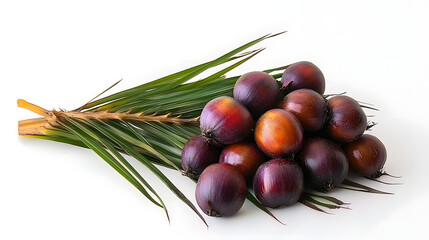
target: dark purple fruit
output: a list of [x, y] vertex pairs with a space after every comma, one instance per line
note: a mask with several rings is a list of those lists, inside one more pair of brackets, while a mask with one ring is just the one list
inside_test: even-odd
[[264, 162], [266, 157], [256, 145], [256, 144], [248, 142], [241, 143], [237, 143], [232, 145], [227, 146], [222, 152], [220, 156], [219, 163], [226, 163], [235, 166], [243, 175], [245, 179], [248, 186], [251, 186], [253, 182], [253, 178], [259, 166]]
[[224, 96], [223, 97], [219, 97], [212, 100], [207, 103], [202, 111], [200, 121], [200, 127], [203, 135], [216, 145], [228, 145], [240, 142], [247, 138], [251, 132], [254, 123], [251, 115], [247, 109], [241, 104], [232, 98]]
[[261, 165], [258, 169], [254, 178], [253, 185], [256, 198], [265, 206], [274, 208], [291, 205], [298, 201], [304, 189], [304, 178], [302, 170], [294, 161], [285, 159], [273, 159]]
[[224, 163], [219, 163], [217, 164], [213, 164], [206, 168], [200, 176], [196, 186], [196, 191], [195, 191], [197, 203], [204, 213], [210, 216], [230, 216], [239, 211], [243, 204], [245, 199], [247, 190], [245, 180], [243, 176], [234, 166]]
[[382, 169], [386, 161], [387, 156], [387, 152], [385, 146], [376, 136], [365, 134], [355, 141], [348, 143], [344, 145], [344, 150], [348, 160], [351, 169], [357, 173], [365, 177], [373, 178], [377, 178], [383, 174]]
[[347, 159], [342, 149], [336, 144], [326, 139], [320, 138], [309, 138], [303, 146], [299, 156], [299, 162], [304, 173], [306, 183], [310, 186], [320, 191], [325, 192], [330, 191], [333, 187], [342, 183], [348, 172], [349, 167]]
[[323, 74], [319, 68], [311, 62], [306, 61], [302, 61], [293, 64], [286, 68], [283, 74], [281, 79], [282, 85], [282, 91], [287, 93], [295, 90], [304, 88], [308, 89], [312, 89], [320, 94], [323, 94], [325, 90], [325, 79]]
[[280, 109], [272, 109], [263, 114], [259, 119], [256, 125], [254, 135], [255, 141], [260, 149], [266, 154], [274, 158], [281, 157], [297, 152], [301, 148], [303, 140], [303, 129], [298, 119], [292, 114], [287, 111]]
[[293, 91], [286, 95], [280, 105], [281, 108], [290, 112], [299, 120], [303, 127], [305, 131], [313, 132], [321, 130], [324, 125], [326, 118], [326, 110], [327, 105], [326, 101], [320, 94], [313, 90], [309, 89], [299, 89], [294, 91]]
[[259, 116], [263, 113], [272, 108], [276, 105], [279, 95], [279, 87], [277, 81], [270, 75], [264, 72], [254, 71], [256, 72], [250, 72], [243, 75], [238, 79], [234, 87], [233, 94], [234, 98], [239, 102], [245, 106], [251, 112], [254, 117]]
[[209, 143], [207, 139], [201, 135], [197, 135], [190, 139], [185, 145], [182, 151], [181, 158], [181, 165], [185, 175], [194, 178], [200, 175], [205, 168], [214, 163], [218, 162], [220, 154], [220, 150], [216, 147]]
[[333, 97], [328, 100], [328, 119], [327, 123], [325, 127], [326, 133], [330, 139], [340, 142], [350, 142], [355, 140], [361, 136], [366, 129], [367, 125], [367, 118], [364, 111], [357, 101], [350, 97], [342, 95], [338, 95]]

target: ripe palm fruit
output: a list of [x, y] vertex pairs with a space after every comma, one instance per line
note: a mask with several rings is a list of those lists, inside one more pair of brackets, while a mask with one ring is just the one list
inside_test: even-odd
[[232, 98], [226, 96], [222, 96], [212, 100], [207, 103], [202, 111], [200, 121], [200, 128], [202, 132], [202, 135], [209, 139], [209, 141], [216, 145], [227, 145], [240, 142], [246, 139], [251, 133], [253, 126], [253, 119], [249, 111], [241, 104]]
[[270, 75], [264, 72], [254, 71], [255, 72], [250, 72], [243, 75], [238, 79], [234, 87], [233, 94], [234, 98], [239, 102], [248, 108], [248, 109], [254, 117], [257, 117], [275, 106], [279, 99], [279, 86], [276, 80]]
[[287, 111], [280, 109], [272, 109], [263, 114], [259, 119], [256, 125], [254, 135], [255, 141], [260, 149], [266, 154], [274, 158], [285, 156], [297, 152], [301, 147], [303, 140], [303, 129], [298, 119], [292, 114]]

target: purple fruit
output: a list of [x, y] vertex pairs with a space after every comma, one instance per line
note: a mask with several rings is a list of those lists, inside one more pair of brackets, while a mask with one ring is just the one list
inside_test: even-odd
[[281, 79], [282, 85], [282, 91], [286, 93], [299, 89], [305, 88], [307, 89], [311, 89], [319, 93], [319, 94], [323, 94], [325, 90], [325, 79], [323, 74], [319, 68], [311, 62], [306, 61], [302, 61], [293, 64], [286, 68], [283, 74]]
[[245, 179], [248, 186], [250, 186], [253, 182], [253, 178], [259, 166], [264, 162], [266, 157], [256, 145], [255, 143], [245, 142], [241, 143], [237, 143], [232, 145], [227, 146], [222, 152], [220, 156], [219, 163], [226, 163], [235, 166], [243, 175]]
[[299, 162], [304, 173], [306, 183], [310, 186], [320, 191], [325, 192], [331, 191], [333, 187], [339, 185], [345, 178], [348, 172], [349, 167], [347, 159], [342, 149], [336, 144], [326, 139], [320, 138], [309, 138], [304, 144], [299, 155]]
[[224, 96], [223, 97], [219, 97], [212, 100], [207, 103], [202, 111], [200, 121], [200, 126], [203, 136], [209, 139], [212, 143], [220, 146], [232, 144], [240, 142], [246, 139], [251, 133], [254, 123], [251, 115], [247, 109], [241, 104], [232, 98]]
[[278, 101], [279, 93], [279, 86], [276, 80], [270, 75], [264, 72], [254, 71], [256, 72], [250, 72], [243, 75], [238, 79], [234, 87], [233, 94], [234, 98], [239, 102], [245, 106], [255, 117], [259, 116], [268, 110], [274, 107]]
[[386, 161], [387, 157], [387, 152], [385, 147], [383, 143], [376, 137], [368, 134], [364, 134], [359, 138], [355, 141], [348, 143], [344, 145], [344, 150], [348, 160], [351, 169], [362, 176], [372, 178], [378, 178], [383, 174], [382, 169]]
[[304, 177], [301, 168], [294, 161], [285, 159], [273, 159], [261, 165], [258, 169], [254, 178], [253, 185], [256, 198], [265, 206], [274, 208], [291, 205], [298, 201], [304, 189]]
[[205, 168], [214, 163], [217, 163], [219, 159], [220, 151], [218, 148], [209, 143], [207, 139], [201, 135], [197, 135], [190, 139], [185, 145], [182, 151], [181, 158], [181, 165], [185, 175], [190, 177], [195, 178], [200, 175]]
[[222, 216], [230, 216], [239, 211], [243, 204], [246, 196], [247, 190], [245, 180], [243, 176], [234, 166], [224, 163], [220, 163], [214, 164], [206, 168], [200, 176], [195, 190], [197, 204], [206, 215], [219, 217]]
[[367, 125], [367, 118], [362, 108], [359, 103], [350, 97], [342, 95], [332, 97], [328, 101], [328, 121], [325, 127], [326, 133], [330, 139], [340, 142], [350, 142], [355, 140], [361, 136], [365, 132]]
[[299, 89], [294, 91], [293, 91], [286, 95], [280, 105], [282, 109], [286, 110], [293, 114], [299, 120], [303, 127], [305, 131], [313, 132], [321, 130], [326, 120], [327, 114], [327, 105], [326, 101], [320, 94], [313, 90], [309, 89]]

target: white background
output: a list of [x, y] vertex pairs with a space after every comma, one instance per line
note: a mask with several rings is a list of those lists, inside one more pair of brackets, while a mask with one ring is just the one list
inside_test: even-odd
[[[162, 237], [200, 239], [283, 237], [292, 236], [303, 239], [362, 238], [370, 239], [415, 237], [425, 232], [429, 197], [427, 189], [428, 155], [428, 43], [429, 3], [425, 1], [213, 1], [150, 1], [17, 1], [0, 2], [0, 62], [1, 96], [0, 219], [0, 239], [148, 239]], [[336, 190], [330, 194], [350, 203], [351, 210], [332, 210], [332, 216], [316, 212], [300, 204], [272, 211], [288, 226], [282, 226], [247, 202], [236, 216], [229, 218], [205, 218], [210, 226], [208, 230], [193, 212], [180, 201], [142, 166], [132, 159], [129, 159], [157, 190], [166, 202], [171, 218], [170, 226], [162, 210], [151, 203], [130, 184], [90, 150], [48, 141], [21, 138], [17, 136], [17, 121], [37, 116], [16, 106], [16, 99], [22, 98], [48, 109], [59, 108], [72, 109], [79, 106], [119, 79], [125, 79], [115, 90], [125, 89], [212, 59], [244, 43], [266, 34], [285, 30], [289, 32], [278, 37], [264, 41], [255, 47], [268, 47], [265, 51], [229, 75], [280, 66], [302, 60], [312, 61], [322, 69], [327, 81], [327, 93], [346, 92], [356, 99], [375, 104], [380, 110], [373, 119], [379, 123], [372, 132], [384, 142], [388, 150], [387, 172], [401, 176], [402, 186], [388, 186], [368, 181], [361, 182], [396, 194], [391, 196]], [[161, 169], [194, 202], [194, 183], [174, 171]]]

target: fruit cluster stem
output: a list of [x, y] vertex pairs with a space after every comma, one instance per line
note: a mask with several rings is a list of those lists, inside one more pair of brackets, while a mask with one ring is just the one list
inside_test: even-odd
[[183, 125], [190, 125], [199, 126], [199, 117], [193, 118], [182, 118], [179, 116], [173, 116], [169, 113], [164, 115], [150, 114], [152, 115], [146, 115], [142, 112], [138, 113], [131, 113], [131, 111], [125, 112], [110, 112], [106, 111], [98, 112], [64, 111], [63, 110], [59, 111], [55, 110], [50, 111], [28, 102], [24, 100], [18, 99], [18, 107], [24, 108], [42, 116], [42, 118], [38, 118], [19, 121], [18, 126], [18, 131], [19, 135], [46, 135], [46, 130], [61, 126], [58, 121], [66, 117], [85, 121], [92, 120], [98, 120], [102, 121], [109, 120], [118, 120], [136, 122], [152, 122], [167, 123]]

